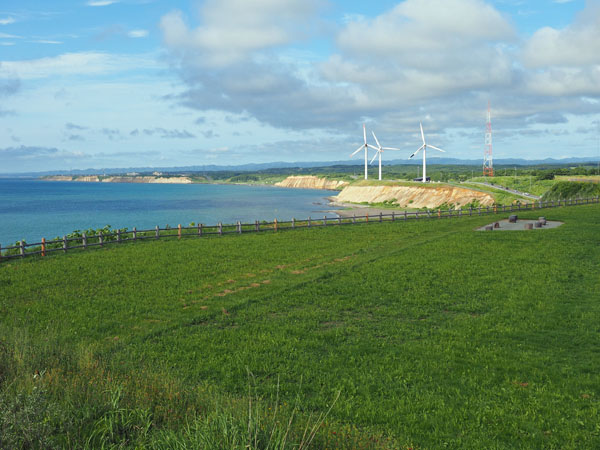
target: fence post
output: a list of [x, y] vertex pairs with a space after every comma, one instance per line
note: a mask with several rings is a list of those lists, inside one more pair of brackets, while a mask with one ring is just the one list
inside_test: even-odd
[[308, 220], [308, 227], [311, 227], [311, 218], [309, 215]]
[[356, 218], [355, 213], [353, 213], [353, 217], [352, 222], [354, 225], [356, 222]]
[[323, 226], [326, 226], [327, 224], [327, 218], [325, 215], [323, 221]]
[[494, 214], [497, 214], [497, 204], [494, 204], [493, 207], [494, 210]]
[[449, 206], [448, 213], [448, 217], [451, 218], [452, 218], [452, 210]]
[[469, 210], [469, 216], [472, 216], [472, 207], [470, 207]]
[[404, 214], [404, 219], [406, 222], [408, 215], [407, 217], [407, 212], [405, 209]]
[[441, 210], [442, 209], [438, 208], [438, 212], [437, 216], [438, 214], [438, 219], [441, 218]]
[[419, 219], [418, 210], [415, 212], [415, 218], [418, 219]]
[[295, 218], [292, 218], [291, 225], [292, 223], [292, 229], [296, 228], [295, 227]]
[[65, 236], [63, 236], [63, 250], [66, 254], [67, 250], [67, 237]]
[[392, 222], [396, 221], [395, 220], [395, 213], [396, 212], [392, 211]]
[[479, 216], [481, 216], [481, 206], [479, 206], [478, 210], [479, 208]]
[[181, 224], [178, 224], [178, 239], [182, 238], [181, 237]]
[[238, 233], [241, 234], [242, 232], [241, 223], [242, 222], [238, 221], [237, 222]]
[[338, 224], [341, 225], [342, 223], [342, 221], [341, 216], [338, 216]]
[[46, 242], [45, 238], [42, 238], [41, 243], [41, 254], [43, 257], [46, 256]]
[[427, 210], [427, 217], [430, 218], [431, 218], [431, 212], [428, 208]]
[[203, 226], [200, 222], [198, 225], [198, 235], [201, 236], [202, 236], [203, 232]]
[[103, 246], [103, 235], [102, 231], [100, 231], [98, 237], [99, 235], [99, 240], [100, 246]]
[[120, 229], [117, 229], [117, 242], [120, 243], [121, 241], [121, 233]]
[[379, 217], [379, 222], [382, 222], [382, 212], [380, 212]]
[[132, 234], [133, 240], [136, 240], [137, 238], [137, 231], [136, 227], [133, 227]]
[[222, 235], [222, 224], [220, 221], [218, 224], [218, 234], [221, 235]]
[[87, 237], [85, 233], [83, 233], [82, 236], [82, 242], [84, 249], [87, 249]]
[[517, 205], [518, 207], [519, 212], [521, 209], [521, 204], [520, 203]]
[[159, 239], [159, 228], [158, 224], [155, 228], [155, 238], [158, 239]]
[[0, 243], [0, 262], [2, 259], [2, 248]]
[[366, 216], [366, 221], [368, 224], [369, 220], [369, 215], [367, 211]]
[[461, 217], [462, 217], [462, 209], [461, 207], [458, 211], [458, 216]]
[[256, 232], [260, 231], [260, 227], [259, 222], [257, 219], [255, 222], [255, 230]]
[[278, 223], [276, 217], [274, 220], [274, 230], [277, 231], [278, 229]]
[[21, 258], [25, 256], [24, 243], [22, 240], [20, 241], [19, 242], [19, 246]]

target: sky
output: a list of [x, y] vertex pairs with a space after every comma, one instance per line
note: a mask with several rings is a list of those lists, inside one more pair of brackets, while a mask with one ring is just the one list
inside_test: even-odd
[[216, 164], [235, 165], [248, 163], [346, 160], [362, 142], [362, 124], [384, 144], [401, 150], [384, 154], [384, 159], [405, 159], [422, 144], [418, 123], [422, 123], [428, 143], [445, 149], [445, 157], [483, 160], [487, 107], [491, 106], [494, 158], [538, 159], [576, 157], [600, 158], [600, 0], [407, 0], [401, 1], [277, 0], [1, 0], [0, 5], [0, 173], [118, 167], [166, 167]]

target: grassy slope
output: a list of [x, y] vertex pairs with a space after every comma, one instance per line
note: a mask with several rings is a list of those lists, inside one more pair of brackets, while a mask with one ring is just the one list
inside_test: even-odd
[[[598, 412], [600, 393], [598, 274], [600, 270], [600, 206], [586, 206], [543, 211], [546, 218], [566, 221], [560, 229], [533, 232], [479, 233], [471, 230], [491, 220], [487, 218], [323, 228], [282, 233], [116, 246], [101, 250], [7, 263], [0, 265], [1, 342], [24, 329], [33, 341], [51, 338], [77, 353], [70, 371], [97, 364], [124, 380], [160, 378], [162, 389], [174, 384], [180, 392], [216, 391], [244, 399], [248, 389], [247, 369], [254, 375], [260, 395], [272, 395], [280, 378], [282, 399], [289, 402], [301, 391], [303, 409], [323, 411], [339, 389], [342, 395], [332, 410], [331, 423], [358, 425], [365, 433], [382, 432], [401, 444], [427, 448], [448, 446], [462, 448], [590, 448], [599, 446]], [[203, 411], [196, 396], [188, 396], [183, 405], [155, 391], [146, 396], [130, 394], [129, 403], [149, 409], [158, 417], [166, 406]], [[50, 358], [39, 363], [52, 374], [52, 364], [61, 365]], [[164, 419], [160, 426], [176, 426]]]
[[536, 176], [496, 176], [494, 177], [479, 177], [473, 178], [473, 181], [482, 182], [489, 182], [510, 188], [540, 196], [544, 194], [548, 190], [549, 190], [556, 181], [552, 180], [536, 180]]

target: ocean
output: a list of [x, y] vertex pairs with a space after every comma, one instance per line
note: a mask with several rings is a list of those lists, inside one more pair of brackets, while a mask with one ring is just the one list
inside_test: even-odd
[[75, 230], [97, 229], [109, 225], [113, 228], [125, 228], [150, 229], [158, 225], [162, 228], [166, 226], [188, 225], [192, 222], [207, 224], [245, 222], [253, 222], [257, 220], [284, 220], [324, 217], [337, 217], [326, 199], [333, 192], [320, 190], [294, 189], [265, 186], [204, 184], [153, 184], [70, 182], [0, 178], [0, 245], [5, 246], [12, 245], [21, 238], [30, 243], [39, 242], [43, 236], [48, 239], [67, 234]]

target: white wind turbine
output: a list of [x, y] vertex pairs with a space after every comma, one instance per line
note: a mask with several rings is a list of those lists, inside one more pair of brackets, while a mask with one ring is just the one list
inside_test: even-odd
[[423, 150], [423, 169], [422, 182], [426, 183], [426, 151], [428, 147], [429, 147], [436, 150], [441, 152], [445, 152], [445, 151], [432, 145], [426, 144], [422, 125], [420, 122], [420, 128], [423, 144], [419, 149], [412, 154], [409, 158], [410, 159], [414, 156], [420, 151]]
[[370, 163], [372, 164], [377, 157], [378, 155], [379, 157], [379, 180], [382, 180], [382, 154], [384, 150], [397, 150], [399, 151], [401, 149], [389, 147], [382, 147], [377, 138], [374, 132], [372, 131], [373, 136], [377, 144], [377, 151]]
[[364, 149], [365, 174], [365, 180], [369, 179], [368, 178], [368, 171], [367, 173], [368, 165], [368, 149], [369, 147], [373, 149], [377, 150], [377, 148], [367, 143], [366, 136], [366, 128], [364, 123], [363, 126], [363, 130], [364, 144], [361, 145], [357, 150], [353, 152], [350, 156], [351, 157], [358, 153], [360, 151]]

